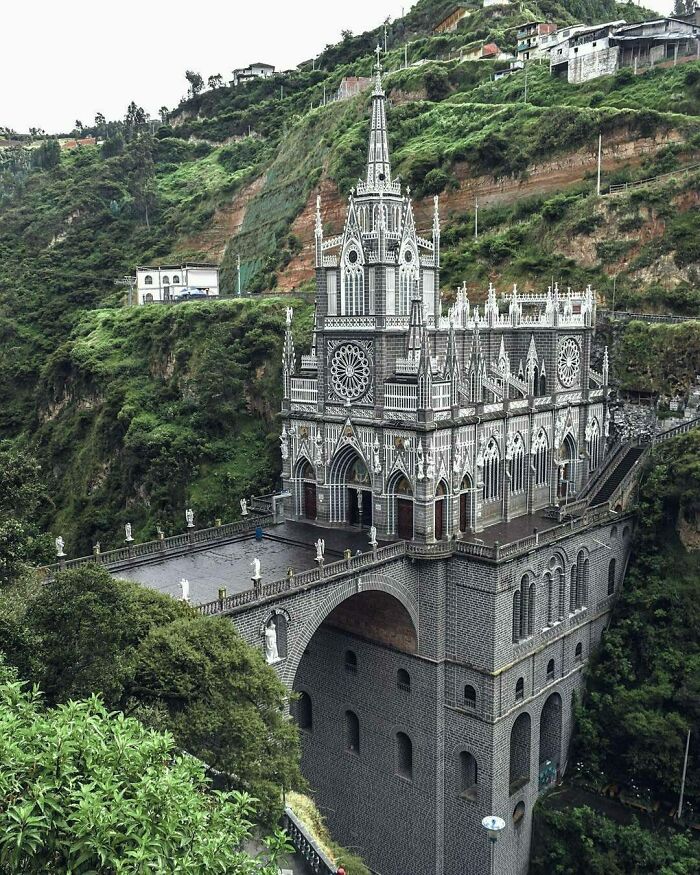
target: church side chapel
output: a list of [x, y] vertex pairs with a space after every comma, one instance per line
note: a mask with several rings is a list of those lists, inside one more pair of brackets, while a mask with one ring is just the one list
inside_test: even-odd
[[463, 287], [445, 313], [440, 292], [440, 207], [435, 197], [431, 238], [418, 235], [410, 195], [392, 175], [387, 133], [386, 102], [378, 63], [372, 99], [371, 129], [365, 177], [350, 194], [343, 234], [325, 238], [320, 197], [317, 201], [315, 248], [317, 286], [315, 328], [311, 351], [298, 359], [292, 342], [290, 309], [283, 359], [284, 395], [281, 442], [284, 486], [291, 493], [291, 516], [331, 526], [376, 527], [381, 538], [430, 541], [455, 538], [574, 500], [603, 458], [609, 428], [607, 351], [599, 373], [590, 364], [597, 303], [590, 287], [580, 292], [552, 287], [543, 292], [522, 294], [515, 287], [502, 295], [490, 284], [484, 307], [472, 306]]

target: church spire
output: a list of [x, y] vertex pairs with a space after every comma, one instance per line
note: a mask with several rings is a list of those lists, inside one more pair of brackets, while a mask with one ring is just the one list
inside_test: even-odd
[[376, 49], [377, 57], [377, 63], [375, 69], [375, 84], [372, 96], [372, 116], [368, 154], [366, 183], [369, 189], [378, 190], [387, 188], [391, 180], [391, 173], [388, 144], [386, 114], [386, 99], [381, 80], [382, 67], [379, 59], [381, 50], [379, 44]]

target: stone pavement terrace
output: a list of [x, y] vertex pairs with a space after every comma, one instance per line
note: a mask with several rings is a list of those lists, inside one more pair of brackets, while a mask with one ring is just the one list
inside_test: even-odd
[[311, 523], [285, 522], [264, 527], [261, 540], [257, 540], [254, 531], [204, 549], [194, 544], [191, 551], [172, 556], [151, 557], [144, 564], [134, 558], [133, 565], [112, 570], [114, 577], [128, 579], [176, 598], [180, 597], [180, 580], [184, 578], [190, 582], [190, 602], [195, 605], [216, 601], [220, 588], [225, 588], [229, 595], [252, 589], [252, 561], [255, 556], [261, 561], [261, 584], [284, 579], [290, 567], [297, 573], [317, 568], [315, 542], [319, 537], [325, 540], [326, 562], [333, 562], [343, 558], [344, 552], [348, 548], [353, 554], [369, 551], [367, 532], [356, 529], [319, 527]]

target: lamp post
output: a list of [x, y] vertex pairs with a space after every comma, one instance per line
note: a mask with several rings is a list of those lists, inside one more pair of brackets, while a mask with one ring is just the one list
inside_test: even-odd
[[494, 855], [495, 845], [499, 835], [506, 825], [503, 819], [493, 815], [490, 815], [482, 819], [482, 826], [486, 831], [489, 840], [490, 854], [490, 874], [494, 875]]

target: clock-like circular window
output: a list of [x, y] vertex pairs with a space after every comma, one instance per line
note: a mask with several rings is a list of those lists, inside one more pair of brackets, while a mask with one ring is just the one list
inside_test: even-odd
[[413, 253], [409, 250], [405, 252], [405, 256], [404, 257], [406, 262], [409, 263], [412, 261], [413, 257]]
[[580, 376], [581, 356], [579, 347], [576, 341], [572, 338], [565, 338], [560, 343], [557, 357], [558, 377], [562, 386], [568, 388], [576, 384]]
[[369, 385], [371, 373], [369, 360], [365, 352], [358, 346], [352, 343], [344, 343], [334, 351], [330, 365], [332, 390], [341, 398], [348, 401], [354, 400], [362, 396], [366, 391]]
[[347, 259], [349, 263], [353, 264], [357, 263], [358, 259], [358, 254], [356, 250], [350, 250], [347, 255]]

